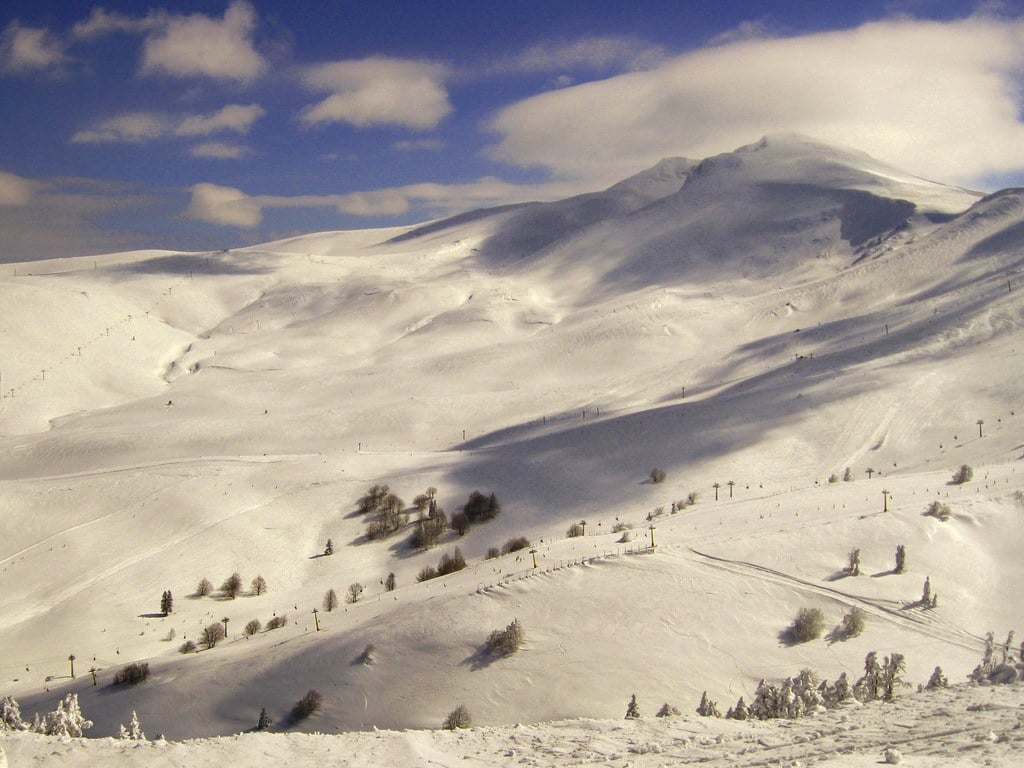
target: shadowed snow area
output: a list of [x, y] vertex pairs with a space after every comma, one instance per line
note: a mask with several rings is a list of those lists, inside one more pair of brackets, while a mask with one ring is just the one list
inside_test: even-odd
[[[55, 765], [245, 763], [262, 754], [305, 764], [414, 765], [469, 759], [473, 765], [759, 765], [762, 759], [841, 766], [875, 765], [893, 743], [918, 765], [973, 765], [972, 758], [1009, 766], [1020, 749], [1020, 687], [939, 691], [830, 712], [793, 726], [709, 720], [691, 714], [705, 690], [723, 711], [758, 687], [813, 668], [822, 678], [860, 677], [868, 651], [905, 654], [909, 684], [925, 683], [937, 664], [957, 684], [980, 662], [985, 632], [1020, 631], [1022, 480], [1024, 192], [983, 195], [910, 176], [861, 154], [794, 136], [772, 136], [735, 152], [701, 161], [671, 158], [606, 190], [565, 200], [477, 211], [415, 227], [315, 234], [242, 249], [201, 253], [146, 252], [6, 265], [0, 279], [0, 490], [0, 696], [14, 695], [28, 717], [74, 691], [97, 736], [115, 735], [135, 710], [148, 733], [181, 740], [253, 730], [263, 707], [274, 721], [270, 734], [180, 743], [49, 742], [28, 734], [0, 735], [11, 766], [44, 759]], [[501, 501], [501, 514], [423, 552], [412, 546], [412, 499], [430, 486], [450, 518], [476, 489]], [[370, 541], [356, 502], [378, 482], [400, 495], [411, 518], [389, 537]], [[862, 634], [793, 644], [779, 640], [804, 606], [823, 610], [827, 635], [854, 606], [867, 616]], [[484, 641], [515, 618], [526, 632], [523, 648], [503, 658], [487, 654]], [[481, 728], [452, 734], [400, 730], [435, 728], [461, 703]], [[469, 567], [422, 583], [416, 577], [457, 546]], [[183, 655], [178, 648], [215, 622], [229, 630], [217, 647]], [[311, 688], [323, 694], [323, 708], [307, 720], [289, 722], [291, 706]], [[113, 685], [114, 673], [130, 661], [147, 661], [151, 675], [140, 685]], [[521, 535], [531, 546], [489, 559], [487, 551]], [[643, 703], [644, 722], [620, 721], [632, 693]], [[244, 590], [233, 600], [215, 590], [235, 571]], [[246, 622], [276, 618], [283, 627], [245, 636]], [[936, 499], [951, 507], [947, 521], [921, 514]], [[919, 604], [926, 577], [939, 602], [932, 610]], [[951, 486], [953, 470], [971, 464], [973, 480]], [[860, 549], [861, 576], [844, 571], [852, 549]], [[687, 716], [654, 720], [663, 701]], [[898, 544], [907, 547], [907, 570], [893, 571]], [[175, 597], [169, 616], [158, 610], [165, 589]], [[194, 595], [203, 577], [214, 583], [213, 596]], [[353, 583], [364, 586], [358, 602], [344, 602]], [[249, 593], [258, 574], [270, 589]], [[329, 588], [342, 604], [324, 609]]]

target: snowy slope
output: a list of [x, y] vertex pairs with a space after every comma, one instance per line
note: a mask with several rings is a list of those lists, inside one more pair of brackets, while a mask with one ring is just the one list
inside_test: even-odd
[[[574, 717], [618, 717], [631, 691], [690, 710], [706, 689], [726, 707], [765, 677], [779, 680], [809, 665], [827, 677], [858, 674], [867, 651], [906, 653], [909, 680], [922, 683], [937, 663], [958, 681], [977, 663], [985, 631], [1004, 635], [1020, 617], [1021, 414], [1020, 347], [1024, 205], [1019, 189], [985, 197], [904, 175], [859, 154], [784, 135], [702, 162], [673, 159], [593, 196], [479, 212], [400, 230], [316, 234], [245, 249], [195, 254], [152, 252], [10, 266], [0, 282], [4, 333], [0, 437], [0, 695], [15, 694], [26, 712], [51, 708], [56, 695], [76, 690], [98, 736], [114, 733], [135, 708], [150, 731], [176, 738], [234, 733], [251, 727], [262, 705], [280, 722], [307, 688], [324, 693], [325, 710], [298, 730], [433, 727], [460, 701], [486, 726]], [[476, 489], [497, 493], [503, 514], [422, 554], [407, 548], [408, 528], [382, 542], [367, 542], [354, 503], [380, 481], [408, 501], [431, 485], [450, 514]], [[868, 611], [868, 628], [858, 639], [787, 646], [779, 637], [800, 606], [822, 607], [833, 626], [852, 605]], [[203, 576], [219, 584], [232, 572], [268, 580], [269, 594], [232, 599], [189, 597]], [[480, 658], [486, 634], [515, 618], [527, 629], [526, 647], [506, 660]], [[467, 571], [417, 585], [416, 573], [458, 545], [471, 563]], [[198, 654], [177, 654], [180, 642], [226, 616], [228, 642]], [[364, 583], [364, 600], [313, 621], [324, 591]], [[135, 658], [149, 661], [154, 675], [135, 689], [110, 688], [113, 671]], [[484, 560], [486, 550], [516, 535], [528, 536], [538, 553]], [[276, 614], [290, 616], [286, 628], [244, 639], [241, 627]], [[837, 579], [851, 548], [861, 548], [865, 576]], [[935, 612], [913, 608], [927, 576], [941, 599]], [[955, 516], [945, 523], [920, 514], [934, 498], [950, 503]], [[960, 488], [946, 483], [962, 462], [975, 466], [975, 481]], [[907, 574], [888, 574], [898, 542], [910, 552]], [[164, 589], [176, 596], [171, 617], [155, 615]], [[669, 507], [693, 490], [701, 501], [674, 516]], [[368, 642], [379, 648], [371, 668], [355, 661]], [[586, 519], [586, 538], [565, 539], [569, 524]], [[610, 531], [618, 522], [634, 525], [631, 542]], [[386, 595], [381, 580], [393, 571], [400, 589]], [[668, 474], [662, 485], [646, 480], [655, 465]], [[854, 480], [829, 484], [849, 466]], [[318, 558], [330, 537], [337, 554]]]

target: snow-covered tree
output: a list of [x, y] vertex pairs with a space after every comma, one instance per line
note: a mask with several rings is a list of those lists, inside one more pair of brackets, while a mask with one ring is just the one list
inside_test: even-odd
[[701, 701], [696, 711], [699, 715], [706, 717], [722, 717], [717, 707], [717, 703], [709, 698], [706, 691], [703, 691]]
[[128, 727], [121, 723], [118, 737], [123, 740], [145, 741], [146, 737], [138, 718], [136, 711], [132, 710], [131, 717]]
[[43, 733], [47, 735], [82, 737], [84, 730], [92, 727], [93, 722], [85, 718], [82, 714], [78, 700], [77, 694], [67, 694], [54, 711], [47, 714], [41, 723]]
[[741, 720], [746, 720], [750, 718], [750, 714], [749, 709], [745, 702], [743, 697], [741, 696], [734, 707], [728, 710], [726, 716], [727, 719]]
[[23, 720], [20, 712], [20, 708], [16, 700], [10, 696], [6, 696], [0, 702], [0, 731], [26, 730], [29, 726]]
[[939, 666], [936, 666], [925, 687], [925, 688], [929, 690], [948, 687], [948, 680]]

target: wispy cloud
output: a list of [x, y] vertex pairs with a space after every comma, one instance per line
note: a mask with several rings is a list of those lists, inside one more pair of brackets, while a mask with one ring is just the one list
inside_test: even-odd
[[32, 72], [56, 72], [67, 60], [64, 44], [47, 29], [23, 26], [18, 20], [13, 20], [4, 29], [0, 37], [0, 72], [7, 74], [22, 74]]
[[223, 142], [203, 142], [189, 148], [188, 153], [194, 157], [204, 159], [237, 160], [253, 156], [255, 152], [249, 147], [242, 145]]
[[383, 125], [392, 125], [421, 130], [435, 128], [452, 110], [444, 84], [446, 67], [432, 62], [384, 57], [372, 57], [367, 59], [334, 62], [308, 68], [302, 74], [302, 82], [310, 91], [330, 93], [326, 98], [302, 111], [300, 121], [310, 126], [332, 123], [347, 123], [361, 128]]
[[261, 223], [264, 209], [313, 208], [332, 208], [340, 214], [363, 217], [398, 216], [415, 209], [425, 215], [445, 215], [476, 208], [530, 200], [552, 200], [581, 192], [579, 184], [562, 182], [532, 185], [516, 185], [491, 176], [474, 181], [454, 184], [422, 183], [334, 195], [305, 195], [295, 196], [249, 195], [238, 189], [206, 183], [193, 185], [191, 201], [185, 212], [189, 218], [213, 224], [243, 228], [256, 227]]
[[248, 105], [228, 105], [210, 115], [195, 115], [184, 118], [175, 129], [175, 133], [180, 136], [204, 136], [223, 131], [227, 131], [243, 134], [248, 133], [254, 122], [265, 115], [265, 109], [255, 104]]
[[1020, 75], [1024, 62], [1024, 20], [1006, 21], [982, 16], [953, 22], [931, 22], [902, 19], [866, 24], [856, 29], [786, 38], [737, 40], [670, 59], [649, 71], [634, 72], [535, 96], [501, 110], [489, 125], [501, 136], [491, 156], [519, 166], [545, 166], [560, 176], [611, 181], [667, 155], [708, 156], [749, 142], [752, 137], [775, 131], [796, 131], [858, 148], [920, 174], [967, 184], [987, 173], [1024, 168], [1024, 135]]
[[425, 138], [423, 139], [405, 140], [397, 141], [392, 145], [394, 149], [405, 152], [420, 151], [438, 151], [444, 148], [445, 144], [440, 138]]
[[108, 118], [87, 129], [75, 133], [71, 139], [72, 143], [88, 144], [109, 143], [138, 143], [170, 137], [200, 137], [225, 132], [244, 134], [248, 133], [253, 123], [265, 114], [265, 110], [257, 104], [244, 105], [228, 105], [210, 114], [197, 114], [178, 116], [149, 112], [135, 112]]
[[71, 36], [76, 39], [89, 40], [115, 33], [140, 34], [164, 28], [168, 25], [169, 16], [165, 11], [150, 11], [145, 17], [131, 17], [121, 13], [108, 11], [101, 7], [94, 7], [86, 20], [75, 23], [71, 30]]
[[502, 58], [483, 71], [488, 74], [552, 73], [628, 71], [643, 70], [653, 67], [666, 58], [666, 49], [638, 38], [622, 36], [592, 36], [570, 41], [548, 41], [534, 45], [515, 55]]

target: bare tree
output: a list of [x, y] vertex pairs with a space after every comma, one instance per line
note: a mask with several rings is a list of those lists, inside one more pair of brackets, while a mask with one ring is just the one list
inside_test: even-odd
[[267, 591], [267, 584], [265, 580], [261, 575], [258, 575], [252, 580], [251, 585], [253, 593], [258, 596], [261, 595]]
[[231, 599], [236, 598], [241, 591], [242, 587], [242, 580], [239, 574], [235, 572], [225, 580], [221, 587], [221, 592]]

